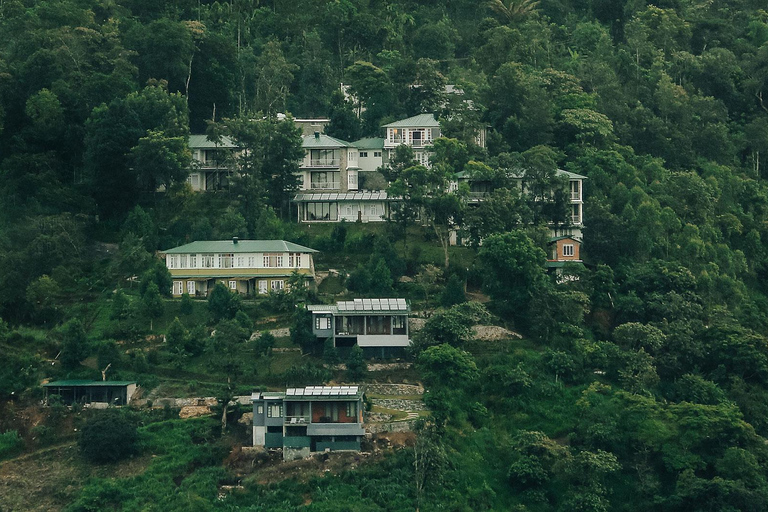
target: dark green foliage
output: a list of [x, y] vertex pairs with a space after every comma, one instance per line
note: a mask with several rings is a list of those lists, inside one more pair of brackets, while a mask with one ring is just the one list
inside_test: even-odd
[[326, 364], [330, 365], [334, 365], [340, 363], [340, 359], [338, 351], [334, 345], [333, 337], [327, 337], [323, 345], [323, 359]]
[[138, 439], [137, 428], [132, 417], [127, 413], [121, 410], [107, 410], [105, 411], [96, 411], [85, 423], [80, 431], [78, 442], [81, 453], [87, 460], [97, 463], [110, 463], [118, 461], [135, 454], [138, 450]]
[[294, 312], [290, 329], [290, 337], [292, 343], [301, 347], [304, 353], [312, 353], [320, 349], [320, 345], [312, 330], [312, 316], [310, 312], [304, 308], [296, 308]]
[[267, 331], [263, 331], [257, 339], [255, 345], [255, 351], [257, 355], [266, 356], [270, 355], [274, 346], [276, 342], [274, 335]]
[[89, 347], [84, 327], [81, 321], [75, 318], [69, 321], [60, 328], [61, 340], [61, 354], [59, 359], [64, 367], [68, 369], [76, 368], [80, 363], [89, 353]]
[[16, 430], [12, 430], [0, 434], [0, 460], [9, 458], [19, 453], [23, 450], [23, 441]]
[[321, 366], [315, 365], [311, 363], [306, 363], [303, 365], [293, 365], [280, 377], [286, 386], [297, 386], [322, 385], [330, 379], [331, 373]]
[[130, 305], [126, 295], [120, 288], [114, 293], [110, 314], [110, 319], [119, 321], [127, 318], [130, 310]]
[[180, 302], [180, 307], [179, 309], [182, 314], [187, 316], [192, 314], [194, 310], [194, 304], [191, 297], [188, 293], [183, 293]]
[[346, 362], [347, 370], [347, 377], [351, 382], [358, 382], [364, 378], [368, 371], [367, 363], [365, 361], [362, 348], [358, 345], [355, 345], [350, 351]]
[[157, 284], [152, 280], [146, 287], [141, 296], [141, 313], [150, 319], [150, 330], [152, 330], [154, 320], [161, 317], [163, 314], [165, 309], [165, 305], [160, 294]]
[[222, 283], [217, 283], [213, 290], [208, 294], [208, 310], [211, 315], [213, 322], [217, 323], [223, 319], [231, 319], [235, 317], [240, 309], [240, 301], [238, 296], [233, 293]]
[[177, 317], [176, 317], [168, 328], [166, 335], [166, 342], [170, 350], [178, 352], [180, 351], [184, 351], [188, 342], [188, 333], [187, 331]]
[[464, 282], [458, 275], [452, 274], [448, 279], [441, 295], [440, 296], [440, 304], [444, 307], [448, 308], [466, 301], [466, 297], [464, 287]]

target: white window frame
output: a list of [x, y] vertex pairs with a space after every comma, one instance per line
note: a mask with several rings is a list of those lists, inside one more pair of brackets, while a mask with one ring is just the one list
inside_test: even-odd
[[316, 330], [330, 330], [330, 318], [326, 317], [322, 317], [318, 316], [315, 320], [315, 326]]
[[183, 281], [173, 281], [173, 295], [182, 295], [184, 289], [183, 285]]
[[574, 244], [563, 244], [562, 249], [563, 247], [563, 256], [566, 257], [573, 257], [574, 255]]
[[359, 152], [359, 157], [362, 158], [367, 158], [368, 156], [368, 155], [367, 151], [363, 151]]
[[272, 280], [270, 286], [270, 287], [272, 291], [276, 291], [283, 290], [284, 288], [284, 284], [285, 284], [284, 280]]
[[235, 291], [237, 290], [237, 281], [235, 280], [229, 280], [228, 283], [229, 289]]
[[259, 280], [258, 283], [258, 293], [261, 294], [266, 294], [268, 291], [267, 280]]
[[195, 285], [195, 281], [187, 281], [187, 292], [190, 296], [194, 296], [196, 293]]
[[190, 254], [190, 268], [197, 268], [197, 254]]

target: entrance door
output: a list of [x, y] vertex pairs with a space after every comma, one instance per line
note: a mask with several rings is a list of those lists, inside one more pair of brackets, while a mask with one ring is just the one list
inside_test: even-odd
[[187, 292], [190, 296], [194, 296], [195, 294], [195, 281], [188, 281], [187, 284]]

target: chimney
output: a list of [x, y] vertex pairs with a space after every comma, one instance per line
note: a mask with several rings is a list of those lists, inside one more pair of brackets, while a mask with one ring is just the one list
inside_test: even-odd
[[315, 131], [314, 134], [316, 140], [319, 140], [320, 138], [320, 133], [319, 131]]
[[233, 244], [237, 244], [238, 242], [238, 237], [233, 237], [232, 240]]

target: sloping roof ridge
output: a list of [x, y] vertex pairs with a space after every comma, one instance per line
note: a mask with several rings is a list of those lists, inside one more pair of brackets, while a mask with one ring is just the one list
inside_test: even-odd
[[397, 127], [420, 126], [439, 126], [439, 123], [433, 113], [423, 113], [383, 125], [383, 127]]
[[[215, 252], [224, 250], [232, 252], [258, 252], [262, 251], [275, 252], [285, 251], [286, 252], [296, 252], [313, 253], [318, 251], [295, 243], [283, 240], [239, 240], [235, 243], [231, 238], [230, 240], [205, 240], [195, 241], [165, 250], [160, 252], [168, 254], [192, 252]], [[271, 247], [262, 247], [271, 244]]]

